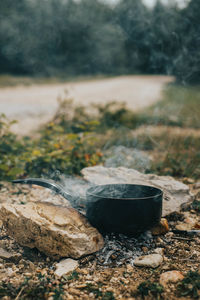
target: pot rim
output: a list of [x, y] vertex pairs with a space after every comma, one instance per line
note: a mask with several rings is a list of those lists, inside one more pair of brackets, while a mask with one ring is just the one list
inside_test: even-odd
[[[89, 188], [88, 189], [86, 192], [87, 196], [92, 196], [100, 198], [103, 198], [109, 200], [144, 200], [152, 198], [156, 198], [160, 196], [163, 196], [163, 191], [161, 189], [154, 186], [148, 185], [137, 184], [119, 183], [113, 183], [109, 184], [105, 184], [95, 185]], [[144, 187], [153, 188], [158, 191], [158, 194], [152, 195], [154, 196], [131, 198], [127, 198], [109, 197], [103, 196], [93, 193], [89, 193], [90, 189], [97, 187], [107, 186], [111, 186], [114, 185], [120, 185], [135, 186], [139, 186]]]

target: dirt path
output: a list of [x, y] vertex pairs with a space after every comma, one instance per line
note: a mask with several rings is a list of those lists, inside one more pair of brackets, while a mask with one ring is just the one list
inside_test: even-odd
[[90, 103], [105, 103], [109, 101], [124, 101], [130, 109], [137, 110], [152, 104], [160, 99], [164, 85], [174, 79], [172, 77], [162, 76], [120, 76], [122, 77], [109, 78], [97, 80], [78, 82], [71, 82], [58, 84], [44, 85], [37, 85], [2, 88], [0, 90], [0, 113], [5, 113], [8, 117], [19, 120], [18, 124], [14, 125], [13, 130], [18, 133], [26, 134], [35, 129], [42, 123], [46, 122], [52, 115], [55, 111], [58, 105], [57, 101], [58, 97], [67, 96], [74, 99], [75, 103], [87, 105]]

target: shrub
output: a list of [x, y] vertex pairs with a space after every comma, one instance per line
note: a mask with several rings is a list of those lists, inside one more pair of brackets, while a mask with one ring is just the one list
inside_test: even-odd
[[184, 279], [180, 282], [177, 288], [177, 292], [179, 296], [189, 296], [193, 298], [191, 299], [199, 299], [200, 291], [200, 275], [197, 271], [193, 272], [194, 271], [189, 271], [186, 275]]
[[9, 130], [13, 122], [9, 122], [4, 115], [1, 115], [0, 120], [0, 180], [12, 180], [18, 176], [22, 177], [29, 176], [43, 176], [48, 175], [52, 172], [58, 171], [64, 174], [79, 174], [80, 170], [85, 167], [94, 165], [100, 162], [102, 158], [102, 153], [96, 148], [94, 135], [89, 133], [90, 127], [89, 122], [87, 125], [87, 131], [83, 128], [83, 132], [75, 133], [72, 132], [66, 133], [63, 127], [55, 124], [53, 122], [49, 123], [41, 133], [40, 138], [31, 139], [27, 137], [23, 138], [18, 137]]
[[150, 296], [154, 298], [152, 299], [161, 299], [161, 294], [162, 294], [164, 290], [163, 286], [158, 283], [153, 283], [149, 281], [143, 281], [138, 287], [138, 293], [144, 298], [146, 296]]

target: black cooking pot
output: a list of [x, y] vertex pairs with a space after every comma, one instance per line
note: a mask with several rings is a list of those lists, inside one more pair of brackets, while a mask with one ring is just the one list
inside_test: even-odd
[[[112, 232], [116, 233], [133, 234], [137, 234], [147, 230], [159, 223], [162, 213], [162, 204], [163, 192], [159, 189], [151, 186], [130, 184], [110, 184], [106, 185], [95, 185], [86, 190], [86, 216], [91, 224], [103, 233], [108, 233]], [[35, 184], [49, 188], [69, 200], [74, 200], [73, 195], [69, 195], [62, 186], [45, 179], [30, 178], [28, 179], [15, 180], [14, 183], [18, 183]]]

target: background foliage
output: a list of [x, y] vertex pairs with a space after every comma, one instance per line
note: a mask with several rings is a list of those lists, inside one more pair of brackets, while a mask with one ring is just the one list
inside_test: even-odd
[[200, 78], [200, 41], [199, 37], [200, 27], [199, 19], [200, 11], [200, 2], [196, 0], [191, 0], [186, 8], [181, 9], [171, 2], [167, 7], [158, 1], [153, 9], [148, 8], [139, 0], [121, 0], [114, 7], [99, 0], [83, 0], [79, 1], [67, 0], [21, 0], [17, 1], [7, 0], [0, 0], [0, 70], [1, 74], [10, 73], [20, 75], [49, 76], [67, 76], [95, 74], [132, 74], [136, 73], [163, 74], [174, 74], [181, 83], [198, 83]]
[[[199, 89], [195, 88], [186, 89], [178, 86], [172, 86], [167, 89], [164, 95], [164, 99], [153, 106], [137, 114], [128, 110], [123, 103], [111, 103], [87, 108], [74, 106], [71, 100], [61, 100], [57, 111], [50, 122], [43, 127], [35, 137], [20, 137], [11, 132], [12, 123], [4, 115], [0, 115], [0, 180], [10, 180], [19, 177], [42, 177], [57, 177], [61, 174], [79, 174], [82, 168], [102, 163], [106, 163], [107, 159], [111, 158], [112, 163], [116, 163], [112, 156], [116, 154], [118, 166], [123, 166], [128, 163], [127, 167], [140, 168], [144, 162], [146, 172], [153, 172], [163, 175], [171, 175], [179, 178], [188, 177], [198, 179], [200, 175], [200, 139], [197, 130], [199, 126], [200, 112]], [[149, 135], [146, 124], [159, 125], [158, 130]], [[174, 126], [184, 127], [184, 134], [180, 135], [173, 134]], [[152, 163], [142, 155], [141, 150], [153, 157]], [[136, 134], [136, 129], [145, 124], [145, 129], [140, 134]], [[130, 157], [135, 154], [139, 159], [138, 163]], [[173, 115], [174, 110], [180, 112]], [[163, 126], [166, 130], [161, 130]]]

